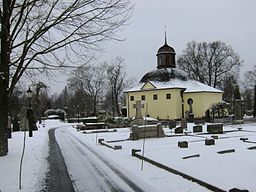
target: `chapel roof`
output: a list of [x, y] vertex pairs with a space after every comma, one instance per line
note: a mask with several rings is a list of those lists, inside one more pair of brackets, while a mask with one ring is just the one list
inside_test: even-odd
[[183, 71], [179, 69], [173, 68], [162, 68], [160, 69], [156, 69], [149, 72], [144, 75], [140, 81], [140, 83], [144, 83], [148, 81], [154, 81], [167, 82], [171, 80], [176, 78], [185, 81], [189, 79], [186, 73]]

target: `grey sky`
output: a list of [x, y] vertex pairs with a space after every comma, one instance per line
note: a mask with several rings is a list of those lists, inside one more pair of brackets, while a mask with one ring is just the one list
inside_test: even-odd
[[[252, 68], [256, 63], [255, 44], [256, 46], [256, 26], [255, 22], [256, 16], [256, 0], [131, 0], [135, 5], [134, 13], [130, 21], [130, 25], [126, 26], [119, 35], [127, 40], [123, 42], [110, 42], [105, 45], [106, 49], [101, 58], [102, 62], [118, 56], [124, 57], [128, 76], [134, 77], [138, 80], [147, 72], [156, 68], [156, 53], [159, 47], [163, 45], [164, 41], [164, 31], [166, 25], [168, 44], [172, 46], [176, 51], [177, 56], [182, 54], [182, 50], [186, 48], [186, 44], [193, 40], [200, 42], [204, 41], [209, 42], [219, 40], [231, 45], [244, 61], [242, 71], [243, 72]], [[66, 85], [62, 84], [60, 88], [62, 89]]]

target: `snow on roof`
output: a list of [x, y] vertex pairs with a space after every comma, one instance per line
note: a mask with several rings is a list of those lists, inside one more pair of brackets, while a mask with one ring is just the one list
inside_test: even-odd
[[[184, 93], [201, 92], [207, 92], [222, 93], [223, 91], [217, 89], [207, 85], [194, 80], [186, 80], [186, 81], [178, 79], [171, 79], [171, 80], [166, 82], [154, 81], [149, 81], [150, 83], [156, 87], [156, 89], [175, 89], [173, 88], [180, 89], [185, 89]], [[132, 92], [141, 91], [142, 87], [147, 83], [139, 83], [138, 85], [126, 91], [127, 92]], [[149, 88], [148, 90], [150, 90]]]

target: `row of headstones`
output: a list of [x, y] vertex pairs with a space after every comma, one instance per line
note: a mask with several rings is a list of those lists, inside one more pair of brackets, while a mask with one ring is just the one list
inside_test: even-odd
[[[207, 132], [210, 133], [215, 134], [219, 133], [217, 134], [222, 134], [223, 132], [223, 124], [219, 124], [221, 123], [217, 124], [208, 124], [207, 127]], [[201, 125], [195, 125], [193, 126], [193, 130], [194, 134], [195, 132], [199, 133], [197, 132], [203, 132], [203, 126]], [[180, 126], [180, 127], [174, 129], [175, 134], [183, 133], [184, 131], [184, 127]]]
[[[178, 143], [178, 147], [183, 148], [188, 148], [188, 141], [179, 141]], [[215, 140], [211, 138], [207, 138], [206, 140], [205, 138], [205, 145], [209, 145], [207, 146], [211, 145], [215, 145]]]

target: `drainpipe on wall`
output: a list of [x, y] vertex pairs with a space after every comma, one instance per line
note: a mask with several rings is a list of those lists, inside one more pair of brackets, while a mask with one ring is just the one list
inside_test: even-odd
[[127, 117], [130, 117], [129, 110], [129, 95], [130, 94], [126, 93], [126, 97], [127, 109]]
[[184, 118], [184, 99], [183, 94], [185, 90], [184, 88], [183, 90], [181, 90], [180, 94], [182, 101], [182, 118]]

